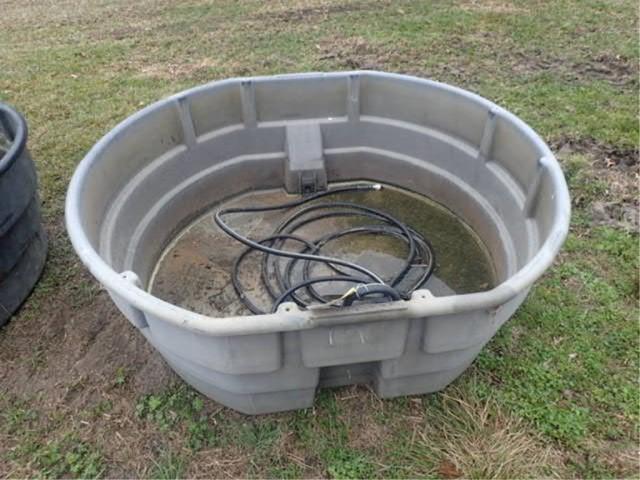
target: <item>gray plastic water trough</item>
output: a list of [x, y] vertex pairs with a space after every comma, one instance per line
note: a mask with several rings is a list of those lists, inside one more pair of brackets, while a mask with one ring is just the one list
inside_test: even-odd
[[[317, 387], [370, 382], [382, 398], [441, 390], [464, 371], [486, 343], [521, 304], [532, 285], [552, 263], [568, 231], [570, 207], [567, 185], [555, 157], [535, 132], [515, 116], [475, 94], [440, 83], [407, 76], [374, 72], [296, 74], [221, 81], [195, 88], [156, 103], [131, 116], [100, 140], [78, 166], [70, 184], [66, 204], [67, 228], [76, 252], [95, 277], [104, 285], [122, 312], [188, 383], [219, 402], [249, 414], [310, 407]], [[222, 200], [250, 190], [367, 179], [390, 184], [430, 197], [466, 221], [488, 246], [500, 284], [488, 292], [436, 297], [427, 290], [417, 290], [411, 300], [338, 309], [302, 310], [292, 303], [284, 303], [275, 314], [220, 318], [206, 317], [156, 298], [146, 290], [155, 265], [168, 242], [193, 219]]]

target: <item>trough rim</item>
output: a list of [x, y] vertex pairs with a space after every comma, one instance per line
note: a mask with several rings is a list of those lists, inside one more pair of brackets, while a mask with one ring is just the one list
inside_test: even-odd
[[[366, 70], [362, 71], [297, 73], [271, 76], [239, 77], [210, 82], [178, 93], [157, 101], [128, 117], [100, 139], [80, 162], [70, 181], [65, 204], [66, 227], [72, 244], [82, 262], [99, 282], [110, 292], [134, 307], [154, 317], [189, 330], [212, 336], [226, 336], [271, 333], [350, 323], [368, 322], [400, 318], [417, 318], [482, 310], [495, 310], [518, 294], [525, 292], [549, 268], [568, 234], [570, 218], [570, 202], [568, 188], [559, 163], [547, 145], [534, 130], [512, 113], [475, 93], [457, 87], [432, 80], [407, 75]], [[328, 314], [313, 310], [302, 310], [292, 303], [285, 303], [273, 314], [224, 317], [206, 316], [169, 303], [138, 287], [127, 272], [118, 273], [105, 262], [91, 244], [82, 227], [80, 219], [80, 200], [84, 183], [100, 153], [132, 123], [170, 102], [174, 102], [211, 87], [250, 81], [257, 82], [311, 78], [347, 78], [353, 75], [413, 82], [461, 96], [470, 101], [478, 103], [508, 121], [530, 139], [542, 153], [541, 160], [553, 184], [554, 218], [552, 229], [534, 257], [515, 273], [491, 290], [475, 293], [434, 297], [426, 289], [413, 292], [412, 298], [401, 305], [364, 305], [348, 308]]]
[[9, 126], [14, 130], [9, 149], [0, 158], [0, 176], [11, 167], [11, 166], [22, 154], [25, 148], [28, 134], [28, 128], [25, 120], [21, 114], [10, 105], [0, 101], [0, 121], [2, 121], [2, 116], [6, 116], [11, 123]]

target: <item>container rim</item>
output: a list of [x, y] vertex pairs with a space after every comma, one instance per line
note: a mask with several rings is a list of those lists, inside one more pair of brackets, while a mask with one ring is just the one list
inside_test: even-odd
[[10, 167], [22, 154], [26, 145], [27, 135], [27, 125], [25, 119], [16, 110], [6, 103], [0, 102], [0, 123], [4, 129], [12, 135], [10, 148], [0, 158], [0, 174], [2, 174], [10, 168]]
[[85, 182], [100, 153], [132, 123], [166, 104], [211, 87], [250, 81], [261, 82], [310, 78], [347, 78], [351, 76], [382, 78], [406, 81], [437, 88], [443, 91], [459, 95], [482, 105], [498, 114], [531, 139], [541, 153], [541, 166], [550, 177], [553, 187], [554, 216], [553, 227], [536, 254], [520, 270], [492, 289], [484, 292], [436, 297], [423, 290], [418, 290], [400, 311], [403, 318], [409, 316], [413, 318], [458, 313], [481, 309], [496, 309], [502, 304], [528, 289], [552, 263], [568, 233], [570, 217], [570, 202], [568, 188], [558, 161], [545, 143], [533, 129], [513, 114], [477, 94], [441, 82], [400, 74], [372, 71], [348, 71], [344, 72], [316, 72], [226, 79], [212, 82], [189, 89], [155, 102], [125, 119], [98, 141], [80, 162], [70, 181], [65, 202], [66, 227], [72, 244], [82, 262], [94, 276], [110, 292], [143, 312], [178, 326], [207, 335], [216, 336], [244, 335], [305, 329], [323, 325], [365, 322], [394, 318], [393, 310], [383, 309], [375, 305], [365, 305], [343, 310], [329, 316], [319, 314], [313, 310], [299, 310], [295, 304], [284, 303], [276, 314], [224, 317], [206, 316], [169, 303], [138, 287], [121, 272], [116, 272], [105, 262], [91, 244], [81, 224], [81, 197]]

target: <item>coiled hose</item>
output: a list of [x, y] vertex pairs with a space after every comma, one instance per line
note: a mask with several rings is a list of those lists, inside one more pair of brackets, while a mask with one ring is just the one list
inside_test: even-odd
[[[344, 201], [310, 203], [322, 198], [342, 193], [379, 190], [383, 187], [378, 184], [356, 184], [324, 191], [296, 200], [277, 205], [238, 207], [219, 210], [215, 215], [215, 223], [228, 235], [247, 246], [235, 260], [232, 273], [233, 286], [242, 303], [254, 314], [267, 313], [256, 305], [248, 296], [239, 278], [240, 265], [250, 253], [257, 250], [263, 253], [261, 265], [261, 281], [273, 302], [271, 312], [275, 312], [284, 301], [291, 300], [304, 309], [313, 302], [336, 307], [349, 307], [356, 301], [392, 301], [408, 299], [411, 293], [422, 286], [430, 278], [435, 266], [435, 256], [431, 244], [423, 235], [387, 213], [374, 208]], [[339, 238], [363, 234], [389, 236], [406, 242], [408, 252], [402, 267], [387, 283], [377, 274], [355, 263], [322, 255], [321, 250], [329, 243]], [[226, 224], [222, 218], [230, 214], [266, 212], [275, 210], [293, 210], [270, 235], [258, 241], [252, 240], [240, 234]], [[312, 240], [301, 237], [295, 233], [303, 227], [319, 221], [339, 217], [358, 217], [376, 221], [372, 224], [352, 227], [331, 232]], [[330, 298], [318, 292], [315, 285], [332, 282], [344, 282], [356, 284], [341, 296]], [[335, 275], [312, 276], [312, 264], [324, 264], [333, 271]], [[289, 240], [300, 244], [300, 250], [294, 251], [283, 249]], [[421, 269], [421, 273], [413, 282], [407, 282], [408, 274], [414, 269]], [[302, 278], [294, 282], [294, 268], [301, 262]], [[272, 261], [272, 256], [289, 258], [282, 269], [279, 261]], [[308, 301], [300, 295], [301, 290], [307, 293]], [[399, 288], [404, 281], [410, 285]]]

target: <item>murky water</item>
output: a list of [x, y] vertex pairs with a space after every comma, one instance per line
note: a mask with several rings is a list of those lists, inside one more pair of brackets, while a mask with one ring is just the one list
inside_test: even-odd
[[[213, 216], [217, 208], [201, 217], [179, 234], [164, 252], [151, 280], [149, 290], [158, 297], [199, 313], [215, 316], [244, 315], [250, 313], [239, 300], [231, 282], [231, 273], [235, 258], [244, 250], [244, 246], [229, 237], [216, 226]], [[419, 232], [431, 241], [436, 257], [436, 265], [432, 279], [425, 285], [435, 295], [478, 292], [492, 288], [495, 283], [495, 273], [488, 252], [480, 240], [468, 226], [444, 207], [424, 197], [391, 187], [378, 191], [337, 194], [320, 201], [347, 201], [379, 209], [394, 216]], [[377, 235], [354, 235], [333, 241], [321, 250], [324, 255], [336, 257], [357, 263], [376, 272], [387, 281], [401, 268], [407, 252], [406, 244], [397, 238]], [[229, 225], [241, 233], [255, 240], [268, 236], [289, 212], [284, 211], [231, 215], [226, 218]], [[240, 279], [254, 302], [266, 310], [271, 302], [260, 282], [261, 255], [256, 253], [248, 256], [241, 266]], [[316, 239], [330, 231], [373, 222], [360, 218], [347, 217], [326, 219], [304, 227], [296, 232], [307, 239]], [[253, 192], [233, 199], [222, 206], [239, 206], [277, 204], [297, 199], [281, 190]], [[318, 291], [325, 295], [342, 293], [352, 285], [334, 283], [318, 287]], [[318, 264], [313, 270], [314, 275], [329, 274], [328, 268]], [[296, 249], [300, 246], [291, 244], [287, 248]]]

